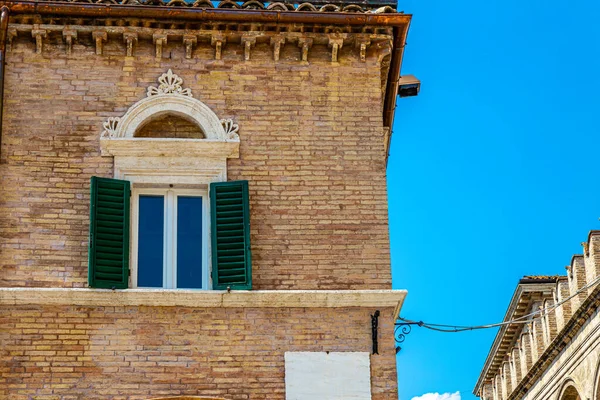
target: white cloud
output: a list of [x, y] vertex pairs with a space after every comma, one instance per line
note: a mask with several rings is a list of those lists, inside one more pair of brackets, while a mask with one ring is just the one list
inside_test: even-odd
[[454, 393], [446, 393], [440, 394], [436, 392], [437, 393], [427, 393], [417, 397], [413, 397], [412, 400], [461, 400], [460, 392], [458, 391]]

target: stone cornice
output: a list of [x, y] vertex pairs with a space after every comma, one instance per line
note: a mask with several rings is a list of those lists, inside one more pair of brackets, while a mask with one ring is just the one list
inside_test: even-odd
[[[18, 16], [9, 24], [8, 37], [9, 46], [17, 37], [26, 37], [37, 45], [37, 54], [43, 54], [45, 45], [50, 37], [61, 37], [65, 45], [66, 56], [76, 56], [73, 47], [74, 43], [90, 43], [94, 46], [96, 55], [102, 55], [108, 42], [115, 41], [123, 43], [123, 56], [135, 57], [137, 48], [144, 41], [151, 43], [156, 47], [156, 55], [159, 59], [167, 43], [175, 43], [185, 49], [185, 58], [193, 58], [194, 49], [203, 44], [215, 48], [214, 59], [220, 60], [226, 45], [242, 46], [245, 48], [243, 57], [245, 61], [251, 60], [251, 53], [256, 44], [265, 44], [271, 47], [274, 61], [279, 61], [279, 55], [284, 45], [298, 48], [298, 59], [306, 60], [313, 45], [322, 45], [330, 48], [330, 61], [337, 62], [338, 50], [345, 46], [352, 49], [361, 61], [366, 62], [368, 57], [381, 62], [382, 54], [389, 53], [391, 46], [391, 28], [360, 29], [357, 33], [353, 30], [305, 29], [298, 25], [285, 29], [271, 30], [267, 24], [227, 24], [228, 30], [220, 30], [218, 26], [204, 26], [192, 27], [185, 25], [178, 27], [173, 23], [169, 29], [155, 27], [114, 25], [119, 21], [109, 21], [81, 20], [62, 23], [54, 20], [43, 23], [30, 23], [22, 16]], [[307, 54], [303, 54], [302, 44], [308, 40], [312, 44], [306, 50]]]
[[246, 291], [211, 291], [151, 289], [136, 289], [114, 290], [75, 288], [19, 288], [5, 287], [0, 289], [0, 305], [6, 306], [19, 305], [61, 305], [84, 306], [149, 306], [172, 307], [192, 307], [201, 308], [210, 307], [233, 308], [278, 308], [283, 307], [306, 308], [376, 307], [395, 307], [394, 319], [398, 315], [407, 292], [406, 290], [268, 290]]
[[[480, 390], [484, 382], [492, 378], [501, 364], [507, 354], [506, 349], [511, 349], [518, 337], [524, 325], [516, 324], [510, 325], [503, 325], [498, 331], [488, 354], [474, 391], [475, 394]], [[552, 283], [544, 282], [540, 282], [520, 283], [515, 290], [504, 318], [503, 321], [508, 321], [520, 318], [528, 311], [531, 303], [544, 297], [544, 293], [551, 299], [551, 294], [556, 285], [555, 279]], [[537, 294], [538, 298], [531, 297]]]
[[580, 331], [583, 326], [598, 309], [600, 306], [600, 285], [596, 287], [574, 314], [534, 364], [509, 396], [507, 400], [514, 400], [523, 398], [527, 392], [549, 367], [572, 340], [573, 337]]

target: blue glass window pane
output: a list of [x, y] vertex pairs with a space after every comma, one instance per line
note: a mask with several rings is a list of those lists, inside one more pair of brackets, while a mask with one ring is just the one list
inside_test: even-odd
[[177, 202], [177, 287], [191, 289], [202, 288], [202, 197], [196, 197], [178, 196]]
[[144, 195], [139, 197], [139, 217], [138, 240], [138, 287], [155, 287], [159, 288], [163, 287], [163, 261], [164, 209], [164, 196], [152, 196]]

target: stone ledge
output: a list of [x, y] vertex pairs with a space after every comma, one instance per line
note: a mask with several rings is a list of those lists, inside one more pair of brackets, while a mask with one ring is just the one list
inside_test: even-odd
[[105, 156], [146, 157], [181, 157], [183, 153], [185, 158], [192, 157], [206, 157], [222, 159], [229, 158], [239, 158], [240, 141], [233, 141], [202, 139], [153, 138], [116, 138], [112, 139], [104, 138], [100, 138], [101, 154]]
[[261, 291], [209, 291], [150, 289], [128, 289], [122, 290], [67, 288], [6, 288], [0, 288], [0, 305], [65, 305], [88, 306], [153, 306], [168, 307], [173, 306], [203, 308], [217, 307], [230, 308], [278, 308], [282, 307], [303, 308], [377, 307], [395, 307], [394, 318], [398, 316], [407, 292], [406, 290], [283, 290]]

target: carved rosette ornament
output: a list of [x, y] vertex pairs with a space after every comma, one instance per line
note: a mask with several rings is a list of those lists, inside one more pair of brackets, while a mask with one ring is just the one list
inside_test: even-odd
[[120, 139], [124, 138], [135, 139], [135, 132], [147, 122], [161, 115], [171, 114], [180, 116], [198, 125], [205, 134], [205, 139], [197, 139], [202, 140], [233, 142], [239, 142], [239, 126], [231, 119], [219, 119], [210, 108], [192, 95], [191, 89], [183, 87], [183, 79], [169, 70], [158, 78], [159, 86], [150, 86], [147, 90], [147, 96], [131, 106], [127, 112], [121, 117], [110, 117], [103, 124], [102, 139]]
[[184, 89], [182, 86], [184, 80], [177, 75], [173, 73], [170, 68], [166, 73], [162, 74], [158, 79], [159, 85], [158, 87], [150, 86], [147, 90], [147, 97], [172, 94], [188, 96], [193, 97], [190, 89], [188, 88]]

